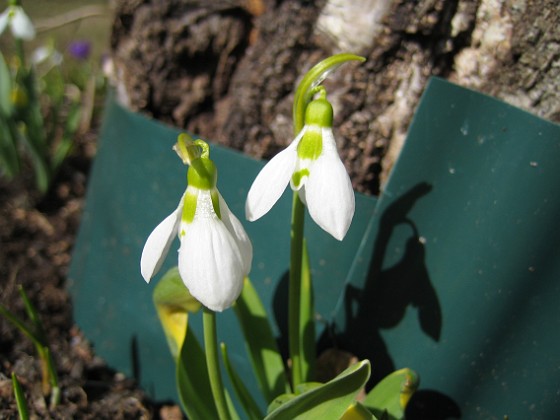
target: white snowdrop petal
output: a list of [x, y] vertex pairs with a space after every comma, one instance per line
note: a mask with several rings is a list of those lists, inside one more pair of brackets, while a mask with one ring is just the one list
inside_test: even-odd
[[8, 8], [1, 13], [3, 14], [0, 14], [0, 34], [2, 34], [8, 25], [9, 21], [9, 8]]
[[323, 148], [323, 153], [317, 160], [310, 170], [310, 175], [306, 183], [305, 192], [305, 197], [311, 217], [320, 227], [338, 240], [342, 240], [349, 229], [355, 210], [355, 197], [351, 182], [344, 166], [338, 155], [334, 144]]
[[16, 10], [13, 15], [11, 23], [11, 29], [14, 37], [26, 40], [30, 40], [34, 38], [36, 34], [35, 29], [31, 21], [23, 9], [22, 7], [16, 6]]
[[218, 193], [220, 206], [221, 219], [224, 224], [230, 233], [234, 238], [239, 248], [243, 265], [243, 272], [245, 276], [250, 272], [253, 253], [252, 244], [246, 232], [238, 218], [231, 212], [221, 194]]
[[42, 46], [34, 50], [31, 56], [31, 62], [36, 65], [40, 64], [46, 60], [51, 54], [51, 49], [46, 46]]
[[240, 294], [243, 286], [244, 273], [239, 250], [232, 236], [224, 224], [215, 216], [195, 218], [186, 235], [181, 238], [181, 246], [179, 250], [179, 271], [182, 279], [191, 294], [205, 306], [214, 311], [220, 312], [230, 307]]
[[183, 195], [177, 209], [163, 220], [152, 232], [149, 236], [142, 251], [141, 262], [141, 273], [145, 281], [149, 283], [150, 279], [159, 271], [178, 232], [180, 222], [184, 196]]
[[247, 220], [254, 221], [258, 219], [268, 212], [281, 196], [290, 180], [295, 168], [297, 157], [297, 145], [301, 137], [301, 133], [288, 147], [271, 159], [259, 173], [253, 183], [249, 191], [246, 202], [245, 209]]

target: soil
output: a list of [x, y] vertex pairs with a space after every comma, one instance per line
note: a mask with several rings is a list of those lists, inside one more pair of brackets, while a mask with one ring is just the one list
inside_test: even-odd
[[36, 193], [31, 175], [10, 181], [0, 178], [0, 303], [21, 319], [27, 321], [18, 286], [23, 288], [36, 308], [42, 321], [54, 359], [61, 389], [61, 404], [50, 410], [48, 396], [44, 396], [41, 387], [41, 366], [32, 342], [4, 318], [0, 318], [0, 419], [17, 419], [18, 415], [10, 375], [15, 372], [24, 390], [31, 418], [52, 419], [165, 419], [182, 418], [179, 407], [156, 404], [130, 379], [112, 370], [97, 356], [89, 343], [73, 322], [72, 303], [65, 287], [66, 275], [83, 206], [88, 175], [95, 150], [96, 133], [89, 133], [78, 140], [73, 153], [63, 165], [48, 194], [42, 198]]

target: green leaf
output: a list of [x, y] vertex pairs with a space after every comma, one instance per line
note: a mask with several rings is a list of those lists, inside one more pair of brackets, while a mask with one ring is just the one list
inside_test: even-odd
[[227, 348], [225, 344], [221, 343], [222, 358], [231, 383], [232, 383], [235, 393], [243, 408], [247, 414], [248, 418], [254, 420], [258, 420], [263, 418], [263, 414], [248, 390], [247, 389], [242, 380], [232, 366], [227, 352]]
[[193, 420], [204, 419], [218, 419], [218, 413], [213, 398], [207, 367], [205, 354], [193, 332], [186, 325], [185, 337], [183, 341], [179, 357], [176, 364], [176, 374], [177, 388], [180, 400], [184, 410], [188, 417]]
[[47, 345], [46, 335], [42, 324], [40, 320], [39, 315], [36, 309], [28, 297], [23, 287], [19, 285], [19, 292], [23, 302], [26, 313], [33, 325], [34, 329], [34, 334], [43, 347]]
[[26, 93], [28, 100], [26, 106], [21, 109], [21, 117], [20, 134], [29, 152], [35, 173], [37, 187], [41, 193], [45, 193], [48, 189], [51, 181], [51, 175], [44, 120], [41, 111], [41, 106], [35, 80], [34, 72], [30, 69], [20, 67], [18, 73], [17, 78], [20, 82], [19, 87]]
[[12, 76], [2, 53], [0, 51], [0, 114], [6, 117], [10, 117], [13, 112], [13, 105], [11, 100], [12, 82]]
[[32, 323], [31, 327], [27, 325], [2, 305], [0, 305], [0, 315], [2, 315], [32, 341], [35, 346], [41, 362], [43, 378], [42, 377], [43, 392], [46, 396], [50, 391], [51, 395], [51, 407], [54, 408], [60, 402], [60, 389], [58, 385], [58, 378], [57, 373], [44, 331], [44, 329], [39, 317], [38, 313], [26, 294], [23, 287], [19, 286], [19, 291], [23, 301], [26, 312]]
[[[289, 400], [277, 408], [270, 411], [266, 419], [270, 420], [315, 419], [340, 419], [350, 406], [354, 403], [356, 396], [364, 386], [370, 374], [370, 365], [369, 361], [365, 360], [350, 367], [333, 379], [322, 386], [313, 388], [308, 391]], [[275, 406], [273, 401], [271, 407]]]
[[234, 306], [235, 312], [243, 332], [247, 349], [252, 366], [266, 401], [270, 401], [277, 396], [290, 391], [286, 376], [284, 364], [267, 317], [266, 311], [259, 297], [250, 280], [246, 277], [243, 291]]
[[10, 179], [20, 172], [20, 160], [17, 149], [17, 134], [15, 125], [13, 119], [4, 117], [0, 112], [0, 175], [5, 175]]
[[409, 400], [419, 385], [419, 377], [415, 372], [408, 368], [404, 368], [390, 374], [375, 386], [368, 394], [362, 404], [377, 416], [381, 418], [385, 415], [392, 420], [404, 418], [404, 413]]
[[21, 320], [15, 315], [7, 309], [7, 308], [0, 304], [0, 315], [4, 316], [5, 318], [17, 328], [26, 336], [32, 341], [34, 345], [38, 348], [43, 346], [43, 344], [32, 329], [30, 328]]
[[202, 306], [190, 293], [182, 281], [177, 266], [167, 271], [154, 289], [153, 298], [157, 313], [165, 333], [171, 353], [176, 360], [183, 343], [187, 329], [188, 313], [193, 313], [199, 310]]
[[14, 390], [14, 394], [16, 401], [19, 416], [20, 420], [28, 420], [29, 416], [27, 404], [23, 391], [19, 382], [15, 374], [12, 371], [12, 385]]
[[377, 420], [377, 417], [372, 414], [364, 405], [358, 402], [356, 402], [350, 406], [339, 420]]
[[235, 406], [232, 399], [231, 398], [230, 394], [229, 394], [226, 389], [225, 395], [229, 413], [231, 420], [241, 420], [241, 419], [236, 411]]
[[53, 172], [57, 170], [69, 154], [74, 144], [74, 136], [79, 126], [81, 115], [81, 106], [77, 103], [70, 105], [66, 119], [66, 121], [62, 135], [60, 137], [58, 144], [55, 145], [51, 160], [51, 164]]
[[296, 135], [300, 132], [304, 125], [305, 110], [315, 93], [315, 89], [328, 75], [331, 72], [341, 65], [349, 61], [358, 61], [363, 62], [366, 58], [351, 54], [344, 53], [331, 56], [315, 65], [312, 69], [308, 71], [298, 86], [295, 95], [293, 109], [294, 133]]

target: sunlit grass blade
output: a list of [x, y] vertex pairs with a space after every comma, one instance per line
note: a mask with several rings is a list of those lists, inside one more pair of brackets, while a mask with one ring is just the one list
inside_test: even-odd
[[419, 377], [415, 372], [407, 368], [403, 368], [392, 373], [387, 376], [370, 391], [362, 403], [372, 412], [381, 419], [385, 413], [392, 419], [403, 419], [406, 407], [411, 397], [416, 390], [419, 384]]
[[60, 390], [58, 382], [58, 376], [50, 350], [45, 332], [37, 310], [31, 302], [22, 286], [19, 286], [19, 292], [21, 297], [27, 314], [33, 325], [33, 333], [37, 340], [36, 346], [41, 362], [43, 374], [43, 390], [45, 394], [51, 393], [50, 404], [51, 407], [56, 407], [60, 401]]
[[18, 289], [23, 302], [25, 310], [27, 315], [31, 321], [33, 326], [33, 332], [38, 341], [42, 346], [46, 346], [46, 337], [43, 326], [40, 320], [39, 315], [36, 309], [28, 297], [23, 287], [20, 285]]
[[365, 360], [350, 367], [332, 380], [324, 384], [317, 387], [313, 387], [309, 390], [291, 399], [269, 413], [265, 419], [269, 420], [322, 419], [339, 419], [354, 402], [357, 395], [368, 380], [370, 373], [370, 365], [369, 361]]
[[252, 420], [259, 420], [263, 418], [263, 414], [255, 401], [239, 376], [232, 366], [227, 352], [227, 348], [225, 344], [221, 343], [222, 360], [223, 360], [225, 368], [236, 395], [243, 408], [246, 413], [248, 418]]
[[4, 317], [18, 329], [33, 342], [35, 346], [42, 345], [42, 344], [37, 338], [32, 330], [22, 321], [11, 312], [4, 306], [0, 304], [0, 315], [4, 316]]
[[29, 420], [29, 414], [26, 400], [23, 391], [19, 382], [14, 372], [11, 376], [12, 378], [12, 384], [18, 412], [20, 420]]
[[23, 301], [26, 312], [32, 323], [31, 327], [26, 324], [2, 305], [0, 305], [0, 315], [2, 315], [32, 341], [37, 351], [41, 363], [42, 377], [42, 388], [44, 395], [51, 394], [50, 404], [51, 408], [56, 407], [60, 401], [60, 389], [58, 383], [58, 377], [54, 362], [48, 344], [44, 330], [37, 311], [29, 299], [22, 287], [20, 287], [19, 291]]
[[279, 395], [290, 391], [283, 360], [281, 356], [267, 316], [265, 308], [250, 280], [246, 277], [243, 290], [234, 307], [235, 312], [243, 332], [248, 353], [261, 390], [267, 402]]

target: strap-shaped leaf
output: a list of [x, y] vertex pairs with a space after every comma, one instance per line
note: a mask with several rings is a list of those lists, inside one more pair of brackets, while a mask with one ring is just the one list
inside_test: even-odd
[[412, 370], [407, 368], [403, 368], [392, 373], [387, 376], [370, 391], [362, 403], [364, 405], [379, 418], [383, 418], [384, 415], [391, 419], [403, 419], [406, 406], [412, 395], [416, 390], [419, 384], [419, 376]]
[[378, 420], [362, 403], [356, 402], [350, 406], [339, 420]]
[[177, 388], [180, 400], [184, 410], [187, 414], [188, 418], [194, 420], [215, 419], [219, 418], [213, 398], [208, 373], [205, 355], [203, 349], [192, 331], [186, 327], [185, 337], [181, 347], [180, 356], [177, 360], [176, 369], [176, 374]]
[[153, 291], [153, 300], [161, 323], [165, 333], [172, 356], [176, 360], [179, 354], [179, 350], [182, 346], [187, 328], [188, 316], [188, 312], [192, 313], [197, 311], [201, 308], [201, 304], [192, 296], [181, 280], [178, 269], [179, 268], [175, 267], [166, 272]]
[[20, 172], [20, 159], [17, 148], [17, 142], [18, 136], [16, 127], [16, 123], [13, 118], [4, 117], [0, 112], [0, 168], [2, 171], [3, 175], [10, 179]]
[[319, 387], [313, 388], [308, 391], [289, 400], [268, 414], [266, 420], [318, 419], [336, 419], [341, 418], [349, 407], [354, 403], [356, 396], [365, 384], [370, 374], [370, 364], [368, 360], [364, 360], [348, 368], [332, 380]]
[[29, 420], [29, 413], [26, 399], [18, 379], [17, 379], [16, 375], [12, 371], [12, 384], [18, 412], [20, 420]]
[[235, 312], [243, 332], [248, 353], [261, 390], [267, 402], [279, 395], [290, 391], [286, 376], [284, 364], [279, 351], [267, 317], [266, 311], [256, 291], [248, 278], [246, 278], [243, 290], [234, 307]]
[[4, 57], [0, 51], [0, 112], [3, 116], [8, 117], [13, 113], [13, 107], [11, 99], [12, 83], [12, 77]]
[[232, 365], [227, 352], [227, 348], [225, 344], [221, 343], [222, 358], [231, 383], [233, 386], [235, 394], [241, 404], [249, 419], [254, 420], [259, 420], [263, 418], [263, 414], [240, 377], [237, 373]]

